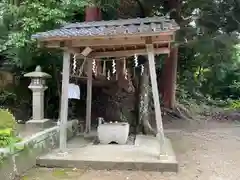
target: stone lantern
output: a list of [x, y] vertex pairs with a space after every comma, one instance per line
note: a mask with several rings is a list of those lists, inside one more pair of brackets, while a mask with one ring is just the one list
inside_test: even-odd
[[42, 70], [40, 66], [37, 66], [34, 72], [31, 72], [24, 75], [24, 77], [28, 77], [31, 78], [31, 82], [28, 88], [32, 90], [33, 93], [32, 98], [32, 119], [27, 122], [28, 125], [31, 125], [43, 128], [46, 127], [48, 127], [51, 122], [49, 119], [45, 119], [44, 116], [44, 91], [48, 88], [46, 85], [46, 79], [51, 77], [52, 76], [44, 72], [42, 72]]

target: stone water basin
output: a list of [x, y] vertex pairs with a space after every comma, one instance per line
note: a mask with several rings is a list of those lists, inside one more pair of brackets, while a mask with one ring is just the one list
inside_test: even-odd
[[122, 145], [125, 144], [126, 144], [128, 138], [129, 132], [129, 124], [125, 122], [115, 122], [111, 123], [107, 123], [99, 124], [97, 131], [98, 135], [98, 138], [100, 142], [100, 144], [108, 144], [112, 142], [114, 142]]

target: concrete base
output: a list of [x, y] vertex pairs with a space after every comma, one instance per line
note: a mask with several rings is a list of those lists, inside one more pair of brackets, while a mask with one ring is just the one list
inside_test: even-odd
[[54, 122], [53, 124], [52, 120], [48, 119], [43, 119], [39, 120], [30, 120], [26, 122], [27, 128], [43, 128], [43, 129], [52, 127], [54, 126]]
[[73, 143], [69, 142], [67, 152], [63, 154], [57, 149], [51, 153], [40, 157], [37, 160], [37, 165], [46, 167], [75, 168], [90, 168], [98, 170], [104, 169], [113, 170], [135, 170], [169, 172], [178, 172], [178, 163], [176, 159], [175, 155], [172, 149], [171, 143], [167, 138], [165, 141], [165, 145], [164, 149], [165, 155], [159, 156], [159, 144], [155, 137], [149, 136], [137, 135], [134, 145], [94, 145], [90, 142], [83, 138], [73, 139]]

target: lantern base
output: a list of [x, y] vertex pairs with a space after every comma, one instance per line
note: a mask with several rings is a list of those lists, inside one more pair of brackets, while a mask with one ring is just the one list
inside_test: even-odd
[[49, 119], [43, 119], [37, 120], [33, 119], [26, 122], [27, 127], [32, 128], [30, 127], [37, 128], [48, 128], [53, 126], [53, 122]]

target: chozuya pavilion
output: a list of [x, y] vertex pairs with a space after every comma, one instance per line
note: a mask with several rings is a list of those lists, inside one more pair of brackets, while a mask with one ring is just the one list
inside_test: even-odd
[[[57, 150], [40, 158], [39, 165], [43, 164], [51, 166], [70, 167], [79, 167], [88, 166], [99, 169], [105, 168], [110, 169], [134, 169], [164, 171], [177, 171], [177, 162], [170, 142], [164, 135], [158, 89], [157, 85], [155, 63], [155, 55], [170, 53], [171, 45], [175, 37], [175, 33], [179, 28], [175, 21], [161, 17], [152, 17], [148, 18], [124, 19], [119, 20], [103, 21], [75, 23], [69, 24], [59, 29], [38, 33], [31, 36], [38, 41], [40, 46], [48, 48], [58, 48], [63, 50], [63, 62], [62, 85], [60, 123], [60, 150], [68, 152], [66, 156], [59, 156]], [[96, 61], [105, 61], [107, 57], [115, 61], [123, 61], [128, 57], [142, 55], [148, 56], [150, 78], [154, 103], [157, 134], [156, 137], [151, 136], [137, 135], [133, 145], [122, 144], [115, 145], [111, 144], [103, 145], [102, 144], [96, 145], [92, 143], [87, 143], [80, 138], [74, 141], [78, 146], [72, 147], [72, 143], [67, 143], [66, 130], [68, 115], [68, 88], [70, 72], [70, 68], [71, 54], [80, 61], [80, 59], [87, 64], [87, 93], [85, 131], [86, 135], [91, 132], [91, 112], [92, 90], [92, 81], [93, 65]], [[109, 126], [109, 131], [105, 131], [105, 135], [109, 136], [112, 127], [116, 129], [118, 122], [115, 126]], [[124, 76], [126, 70], [122, 70]], [[100, 66], [104, 66], [103, 62]]]

